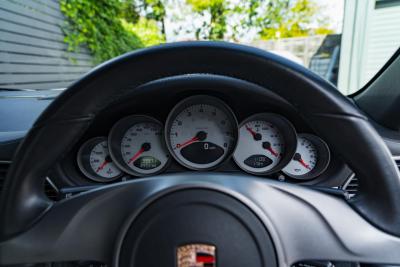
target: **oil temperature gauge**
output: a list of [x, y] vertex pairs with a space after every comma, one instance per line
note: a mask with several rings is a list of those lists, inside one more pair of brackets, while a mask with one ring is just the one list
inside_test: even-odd
[[83, 144], [78, 152], [78, 157], [77, 161], [80, 169], [85, 176], [95, 181], [100, 182], [107, 182], [112, 181], [119, 178], [122, 174], [121, 170], [115, 165], [109, 153], [108, 146], [107, 137], [97, 137], [89, 140]]
[[295, 151], [296, 145], [296, 132], [290, 122], [280, 115], [271, 113], [260, 113], [252, 116], [246, 119], [241, 123], [239, 131], [239, 139], [238, 144], [234, 153], [234, 159], [238, 166], [247, 172], [257, 175], [263, 175], [272, 173], [281, 170], [291, 159]]
[[298, 138], [296, 151], [291, 161], [282, 171], [289, 176], [293, 178], [298, 179], [305, 180], [314, 178], [320, 175], [328, 167], [330, 159], [330, 153], [329, 149], [327, 145], [323, 140], [318, 137], [314, 135], [308, 134], [299, 134]]

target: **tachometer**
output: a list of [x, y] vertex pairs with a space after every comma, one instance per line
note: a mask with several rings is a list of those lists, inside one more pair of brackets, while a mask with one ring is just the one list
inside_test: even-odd
[[230, 156], [236, 146], [237, 134], [237, 122], [235, 117], [229, 107], [222, 101], [214, 97], [200, 95], [196, 96], [190, 97], [177, 104], [168, 117], [166, 125], [166, 140], [167, 146], [172, 156], [185, 167], [196, 170], [206, 170], [216, 167]]
[[107, 182], [112, 181], [119, 178], [122, 174], [121, 170], [115, 165], [110, 155], [108, 148], [108, 143], [106, 137], [97, 137], [89, 140], [83, 144], [78, 152], [78, 157], [77, 161], [80, 169], [85, 176], [95, 181], [102, 182]]
[[111, 156], [115, 159], [116, 164], [122, 169], [128, 173], [138, 176], [150, 175], [158, 173], [162, 171], [166, 167], [169, 160], [169, 155], [164, 143], [163, 134], [163, 128], [161, 123], [153, 118], [146, 116], [138, 116], [134, 115], [122, 119], [114, 125], [110, 133], [109, 139]]
[[295, 151], [296, 145], [296, 134], [294, 129], [290, 122], [280, 115], [268, 113], [261, 113], [252, 116], [246, 119], [241, 123], [239, 131], [239, 137], [238, 144], [234, 153], [234, 160], [240, 168], [252, 174], [263, 175], [277, 171], [286, 165], [291, 159]]
[[291, 161], [282, 171], [289, 176], [293, 178], [305, 180], [314, 178], [319, 175], [328, 167], [330, 159], [330, 153], [329, 149], [327, 145], [323, 140], [318, 137], [314, 135], [308, 134], [299, 134], [298, 137], [297, 148], [295, 153]]

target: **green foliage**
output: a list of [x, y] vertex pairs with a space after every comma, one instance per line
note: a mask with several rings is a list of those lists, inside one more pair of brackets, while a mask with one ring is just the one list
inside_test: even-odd
[[143, 44], [139, 37], [132, 31], [127, 31], [123, 25], [121, 20], [124, 16], [123, 2], [116, 0], [60, 0], [62, 13], [67, 17], [67, 24], [64, 30], [66, 34], [65, 41], [69, 46], [69, 51], [78, 51], [81, 44], [86, 44], [93, 55], [95, 63], [101, 62], [135, 49], [143, 47]]
[[306, 36], [313, 34], [328, 34], [333, 32], [320, 22], [325, 18], [320, 18], [320, 8], [314, 0], [248, 0], [244, 1], [220, 0], [186, 0], [195, 13], [206, 18], [201, 26], [197, 28], [195, 33], [197, 39], [218, 40], [226, 40], [228, 31], [230, 34], [230, 39], [236, 40], [239, 35], [243, 36], [255, 30], [262, 39], [270, 39]]
[[[66, 35], [65, 40], [69, 45], [69, 50], [76, 51], [81, 44], [86, 44], [94, 56], [96, 63], [109, 59], [131, 50], [164, 42], [166, 38], [166, 20], [173, 21], [180, 17], [186, 23], [173, 31], [176, 35], [182, 33], [187, 36], [194, 36], [200, 40], [239, 40], [244, 37], [249, 41], [248, 36], [251, 32], [255, 38], [270, 39], [306, 36], [314, 34], [329, 34], [333, 32], [327, 26], [326, 19], [320, 16], [320, 7], [315, 0], [60, 0], [62, 11], [68, 20], [65, 30]], [[166, 15], [169, 7], [169, 17]]]
[[144, 46], [151, 46], [156, 45], [162, 43], [166, 42], [165, 41], [164, 35], [160, 34], [160, 31], [156, 21], [147, 19], [145, 17], [141, 17], [136, 23], [130, 23], [125, 20], [122, 20], [122, 24], [125, 29], [141, 37], [141, 40]]
[[165, 36], [165, 22], [166, 12], [165, 5], [168, 0], [120, 0], [124, 2], [124, 18], [128, 21], [126, 22], [135, 23], [139, 22], [140, 18], [143, 17], [149, 21], [154, 21], [161, 26], [161, 34]]
[[[249, 27], [254, 27], [258, 28], [258, 33], [262, 39], [271, 39], [307, 36], [314, 34], [328, 34], [333, 32], [322, 24], [321, 21], [325, 18], [320, 18], [320, 8], [314, 0], [250, 0], [250, 4], [245, 8], [243, 8], [247, 14], [245, 24]], [[316, 29], [314, 25], [318, 25]]]
[[228, 11], [227, 4], [225, 0], [187, 0], [187, 3], [192, 6], [194, 12], [196, 12], [201, 15], [208, 13], [211, 19], [207, 22], [204, 22], [201, 27], [196, 30], [196, 39], [216, 40], [220, 40], [224, 39], [225, 34], [227, 30], [227, 19]]

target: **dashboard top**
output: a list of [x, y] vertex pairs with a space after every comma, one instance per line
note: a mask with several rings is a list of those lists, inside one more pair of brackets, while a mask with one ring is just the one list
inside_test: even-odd
[[[221, 100], [231, 111], [237, 121], [238, 135], [240, 126], [247, 119], [253, 115], [263, 113], [273, 113], [286, 119], [295, 129], [296, 134], [312, 134], [317, 140], [318, 136], [309, 126], [295, 111], [294, 107], [278, 96], [254, 84], [241, 80], [213, 75], [183, 75], [154, 81], [139, 88], [122, 99], [105, 108], [96, 116], [95, 120], [75, 147], [59, 162], [50, 175], [52, 179], [59, 187], [96, 185], [105, 181], [91, 178], [83, 172], [77, 157], [83, 144], [94, 138], [109, 138], [111, 130], [116, 123], [124, 118], [137, 115], [151, 117], [162, 125], [164, 132], [169, 113], [180, 102], [192, 96], [203, 95]], [[56, 97], [59, 92], [50, 91], [49, 94], [32, 92], [9, 92], [0, 98], [0, 115], [6, 119], [0, 132], [0, 161], [10, 161], [18, 144], [39, 114]], [[336, 154], [334, 148], [328, 146], [329, 154], [329, 164], [317, 175], [311, 179], [296, 180], [283, 170], [287, 164], [269, 173], [263, 173], [262, 176], [275, 179], [306, 184], [331, 187], [339, 186], [348, 178], [351, 172]], [[231, 173], [244, 171], [235, 159], [233, 149], [228, 158], [211, 170], [218, 172], [226, 172]], [[161, 168], [164, 173], [187, 172], [194, 168], [189, 168], [171, 156], [166, 165]], [[119, 173], [117, 180], [134, 179], [143, 175], [133, 174], [122, 170], [117, 166]], [[387, 145], [396, 148], [396, 143], [392, 142]], [[29, 97], [21, 97], [22, 93]], [[260, 99], [267, 99], [263, 103]], [[246, 88], [245, 94], [242, 88]], [[252, 171], [247, 170], [251, 175]]]

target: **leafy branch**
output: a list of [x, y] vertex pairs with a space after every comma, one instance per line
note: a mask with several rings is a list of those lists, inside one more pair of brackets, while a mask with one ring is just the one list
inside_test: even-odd
[[79, 47], [83, 44], [87, 46], [94, 58], [94, 63], [99, 63], [122, 54], [129, 51], [143, 47], [143, 43], [137, 34], [126, 29], [123, 24], [124, 14], [123, 2], [119, 0], [60, 0], [61, 10], [67, 19], [64, 29], [66, 36], [64, 40], [68, 45], [70, 51], [79, 51]]

